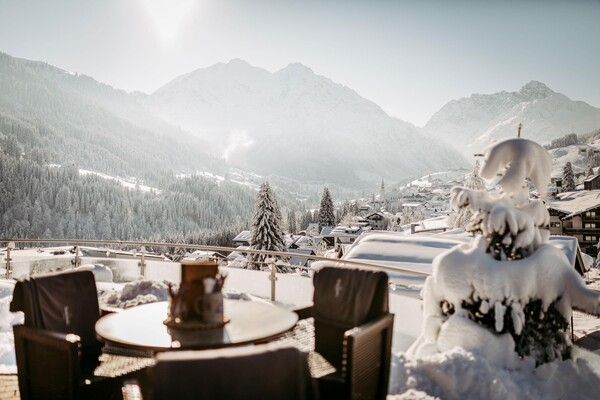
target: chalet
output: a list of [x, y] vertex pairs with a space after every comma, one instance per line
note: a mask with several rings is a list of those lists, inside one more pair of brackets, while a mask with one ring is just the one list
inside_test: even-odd
[[598, 175], [594, 175], [587, 178], [583, 181], [584, 186], [584, 190], [600, 190], [600, 174], [596, 174]]
[[293, 255], [289, 261], [289, 264], [294, 267], [310, 267], [310, 260], [304, 257], [293, 256], [297, 254], [308, 256], [315, 256], [316, 254], [313, 249], [302, 248], [298, 248], [294, 249], [291, 248], [287, 251]]
[[572, 236], [576, 238], [582, 251], [587, 254], [595, 257], [598, 252], [598, 243], [600, 239], [600, 190], [586, 190], [572, 192], [560, 193], [555, 200], [549, 202], [547, 205], [550, 215], [550, 235], [559, 235]]
[[382, 213], [378, 212], [376, 212], [368, 215], [364, 218], [368, 221], [368, 225], [374, 230], [383, 230], [387, 229], [388, 222], [387, 220]]

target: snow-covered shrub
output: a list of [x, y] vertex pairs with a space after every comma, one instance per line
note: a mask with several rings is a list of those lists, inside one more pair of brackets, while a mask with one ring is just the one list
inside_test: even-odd
[[473, 351], [506, 368], [515, 368], [519, 359], [526, 359], [537, 365], [570, 357], [571, 343], [566, 331], [573, 307], [596, 315], [600, 310], [599, 295], [588, 289], [560, 250], [547, 243], [548, 235], [549, 214], [541, 200], [529, 200], [526, 179], [530, 179], [540, 193], [544, 193], [550, 181], [551, 160], [547, 152], [536, 143], [523, 139], [509, 139], [492, 146], [485, 151], [486, 162], [481, 172], [482, 178], [491, 179], [501, 175], [496, 191], [475, 190], [459, 187], [453, 189], [451, 200], [453, 206], [459, 209], [468, 207], [474, 214], [467, 228], [477, 235], [472, 243], [459, 246], [439, 255], [433, 262], [433, 275], [426, 280], [424, 291], [424, 332], [411, 349], [408, 354], [426, 356], [449, 350], [457, 346]]
[[99, 298], [100, 303], [111, 307], [122, 308], [127, 308], [149, 303], [168, 300], [168, 284], [165, 282], [142, 280], [125, 284], [120, 291], [114, 290], [110, 290], [101, 292]]

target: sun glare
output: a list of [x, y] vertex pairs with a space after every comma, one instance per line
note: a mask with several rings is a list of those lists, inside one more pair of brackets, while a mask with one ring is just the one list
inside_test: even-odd
[[164, 43], [172, 42], [176, 38], [185, 19], [193, 9], [196, 2], [193, 0], [140, 0], [144, 8], [150, 17], [154, 25], [160, 40]]

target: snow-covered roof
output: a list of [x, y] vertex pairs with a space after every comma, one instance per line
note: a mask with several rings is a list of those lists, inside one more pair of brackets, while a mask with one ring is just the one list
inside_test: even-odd
[[314, 244], [314, 240], [313, 242], [312, 237], [306, 236], [297, 236], [295, 242], [294, 240], [293, 244], [300, 247], [303, 246], [311, 246]]
[[[302, 257], [292, 256], [289, 261], [290, 265], [301, 266], [305, 266], [308, 264], [309, 260], [306, 258]], [[313, 255], [315, 255], [315, 252], [311, 249], [288, 249], [288, 252], [294, 254], [299, 254], [308, 256]]]
[[250, 249], [250, 247], [248, 246], [239, 246], [235, 249], [237, 250], [232, 252], [226, 257], [231, 260], [236, 259], [236, 258], [241, 256], [244, 251]]
[[565, 213], [568, 218], [595, 208], [600, 207], [600, 190], [581, 190], [583, 191], [566, 192], [558, 195], [558, 199], [547, 203], [548, 208], [549, 208]]
[[[396, 267], [421, 273], [432, 274], [432, 260], [439, 254], [461, 243], [470, 242], [470, 235], [436, 236], [421, 236], [415, 235], [409, 236], [396, 232], [378, 232], [365, 232], [348, 250], [341, 259], [370, 262], [379, 265], [391, 267]], [[421, 285], [426, 277], [398, 271], [398, 273], [389, 273], [391, 279], [398, 283], [402, 283], [406, 285]]]
[[334, 227], [329, 227], [325, 226], [323, 227], [322, 228], [320, 234], [322, 236], [327, 236], [332, 232], [333, 228]]
[[549, 243], [560, 249], [565, 255], [569, 261], [572, 266], [582, 274], [588, 270], [591, 264], [586, 264], [582, 258], [583, 254], [581, 252], [579, 248], [578, 240], [574, 237], [568, 236], [555, 236], [553, 235], [549, 237]]
[[583, 182], [590, 182], [594, 180], [600, 176], [600, 174], [595, 174], [597, 175], [593, 175], [585, 179]]
[[211, 257], [222, 259], [226, 258], [224, 255], [216, 251], [202, 250], [197, 250], [192, 253], [191, 253], [189, 258]]
[[375, 212], [370, 214], [365, 217], [367, 219], [375, 217], [383, 217], [383, 214], [380, 212]]
[[404, 203], [403, 202], [402, 207], [421, 207], [424, 205], [421, 203]]
[[421, 224], [423, 228], [428, 230], [433, 229], [440, 229], [449, 228], [448, 221], [448, 217], [446, 216], [441, 216], [429, 219], [428, 219], [421, 221]]
[[364, 232], [370, 230], [370, 229], [360, 226], [337, 226], [331, 230], [327, 236], [332, 237], [356, 237], [360, 235]]
[[232, 240], [235, 242], [247, 242], [249, 243], [251, 238], [252, 232], [249, 230], [245, 230], [241, 232]]

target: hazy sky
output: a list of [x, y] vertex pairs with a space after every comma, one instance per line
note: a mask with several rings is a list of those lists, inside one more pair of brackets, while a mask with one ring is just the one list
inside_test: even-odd
[[317, 73], [350, 87], [381, 106], [389, 114], [421, 126], [447, 101], [477, 93], [491, 93], [503, 90], [515, 91], [530, 80], [538, 80], [576, 100], [582, 100], [600, 108], [600, 0], [531, 1], [466, 1], [445, 1], [210, 0], [0, 0], [0, 51], [19, 57], [43, 61], [68, 70], [89, 75], [100, 81], [128, 91], [137, 90], [150, 93], [177, 76], [216, 63], [238, 58], [273, 72], [292, 62], [301, 62]]

